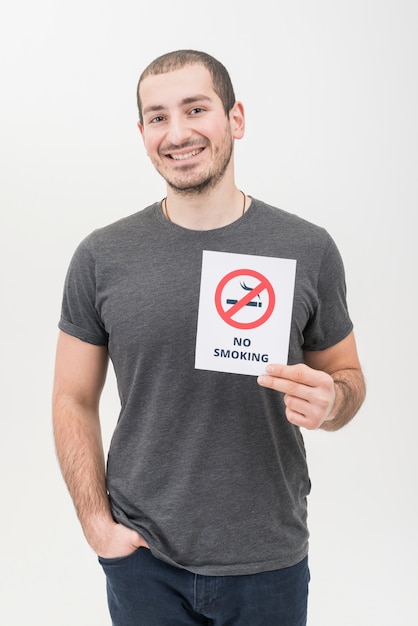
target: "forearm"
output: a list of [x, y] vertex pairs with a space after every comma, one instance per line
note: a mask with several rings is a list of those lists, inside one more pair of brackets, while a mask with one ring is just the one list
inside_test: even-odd
[[60, 398], [54, 404], [54, 434], [57, 454], [63, 476], [68, 488], [84, 532], [89, 543], [97, 551], [97, 544], [101, 539], [97, 536], [103, 533], [103, 527], [113, 523], [106, 486], [104, 457], [99, 418], [95, 411], [79, 405], [66, 399]]
[[335, 400], [329, 418], [323, 422], [320, 428], [327, 431], [335, 431], [340, 429], [350, 422], [360, 408], [364, 400], [366, 391], [364, 378], [361, 370], [356, 368], [351, 369], [346, 369], [338, 371], [332, 374], [335, 390]]
[[54, 434], [58, 459], [61, 467], [62, 473], [71, 495], [86, 538], [93, 550], [101, 556], [110, 558], [128, 555], [137, 547], [147, 545], [143, 538], [136, 532], [114, 521], [111, 513], [106, 484], [104, 455], [99, 416], [99, 401], [105, 380], [108, 362], [108, 353], [106, 347], [93, 345], [61, 332], [58, 341], [53, 397], [53, 412]]

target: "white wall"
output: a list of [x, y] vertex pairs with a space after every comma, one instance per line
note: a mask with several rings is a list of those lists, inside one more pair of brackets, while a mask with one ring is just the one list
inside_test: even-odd
[[[176, 48], [193, 47], [213, 53], [230, 69], [238, 97], [247, 105], [247, 135], [237, 146], [237, 182], [246, 192], [327, 227], [336, 240], [345, 259], [350, 307], [368, 385], [368, 400], [354, 422], [340, 433], [306, 433], [313, 489], [310, 500], [311, 572], [310, 626], [409, 626], [416, 617], [417, 494], [416, 322], [417, 256], [415, 215], [418, 204], [417, 44], [418, 6], [415, 0], [261, 0], [255, 3], [213, 0], [209, 3], [88, 0], [67, 3], [21, 0], [3, 6], [0, 22], [0, 67], [1, 282], [2, 286], [1, 323], [1, 557], [3, 580], [0, 590], [0, 621], [8, 626], [105, 626], [108, 622], [103, 575], [82, 536], [55, 460], [50, 423], [50, 397], [55, 345], [63, 279], [71, 255], [79, 240], [93, 229], [139, 209], [164, 195], [164, 185], [146, 158], [136, 127], [135, 87], [139, 73], [155, 56]], [[110, 434], [117, 412], [112, 378], [103, 402], [105, 433]]]

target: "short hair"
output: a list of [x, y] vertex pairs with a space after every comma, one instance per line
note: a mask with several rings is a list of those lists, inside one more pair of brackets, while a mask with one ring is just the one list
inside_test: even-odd
[[226, 115], [228, 115], [236, 101], [233, 86], [228, 72], [222, 63], [207, 53], [199, 51], [186, 49], [169, 52], [157, 58], [146, 67], [140, 76], [137, 87], [137, 101], [140, 123], [143, 124], [142, 105], [139, 93], [141, 82], [148, 76], [161, 74], [180, 69], [188, 65], [200, 64], [204, 66], [209, 72], [211, 76], [214, 90], [221, 100]]

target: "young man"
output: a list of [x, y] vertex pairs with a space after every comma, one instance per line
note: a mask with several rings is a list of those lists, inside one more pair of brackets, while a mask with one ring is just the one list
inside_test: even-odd
[[[306, 623], [308, 585], [306, 499], [310, 490], [301, 428], [336, 430], [348, 423], [364, 400], [365, 388], [346, 302], [343, 265], [334, 243], [325, 230], [244, 194], [234, 182], [234, 142], [244, 135], [244, 109], [235, 99], [229, 76], [223, 65], [205, 53], [183, 49], [158, 58], [145, 69], [138, 83], [139, 128], [148, 156], [166, 182], [166, 199], [89, 235], [75, 251], [66, 279], [57, 352], [53, 405], [55, 438], [59, 461], [84, 532], [106, 572], [109, 608], [114, 626], [160, 626], [198, 624], [269, 626], [301, 626]], [[270, 363], [260, 377], [195, 368], [196, 331], [203, 250], [296, 260], [296, 270], [288, 364]], [[105, 468], [98, 407], [110, 356], [117, 377], [121, 408]]]

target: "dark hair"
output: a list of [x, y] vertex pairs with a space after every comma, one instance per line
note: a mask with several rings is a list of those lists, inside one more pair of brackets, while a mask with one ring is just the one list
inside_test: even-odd
[[146, 67], [140, 76], [137, 87], [137, 100], [140, 124], [143, 124], [142, 109], [142, 104], [140, 99], [139, 90], [141, 83], [147, 76], [165, 73], [180, 69], [188, 65], [200, 64], [204, 66], [209, 72], [211, 76], [214, 90], [221, 100], [227, 116], [235, 103], [235, 96], [231, 80], [228, 71], [217, 59], [206, 53], [194, 50], [177, 50], [165, 54], [157, 58]]

